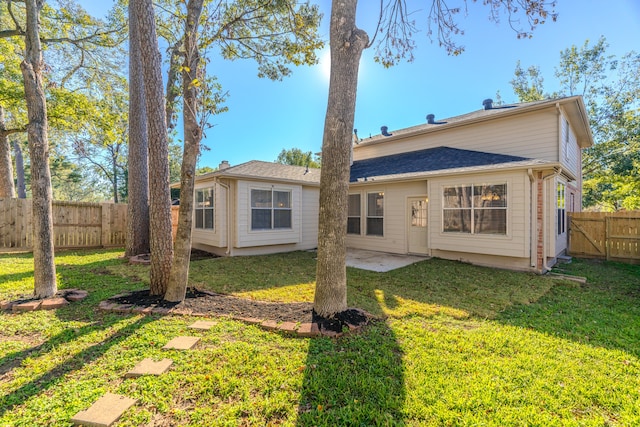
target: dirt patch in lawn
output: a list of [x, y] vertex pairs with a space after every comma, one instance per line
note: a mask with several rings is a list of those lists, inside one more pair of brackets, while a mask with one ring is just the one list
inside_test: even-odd
[[266, 320], [278, 322], [292, 322], [298, 324], [315, 323], [323, 333], [328, 331], [340, 333], [346, 330], [356, 330], [370, 322], [373, 316], [359, 309], [349, 309], [338, 314], [333, 318], [324, 318], [314, 313], [312, 303], [303, 302], [297, 303], [270, 302], [253, 300], [191, 288], [187, 288], [185, 300], [179, 303], [171, 303], [163, 300], [162, 296], [150, 295], [149, 290], [134, 291], [108, 299], [107, 302], [131, 307], [154, 308], [162, 308], [170, 310], [175, 314], [187, 314], [209, 316], [223, 316], [243, 319]]
[[180, 303], [170, 303], [163, 300], [162, 296], [151, 296], [148, 290], [136, 291], [107, 300], [121, 304], [129, 304], [140, 307], [157, 307], [179, 309], [197, 314], [215, 316], [227, 316], [242, 317], [268, 320], [300, 322], [312, 322], [312, 303], [287, 303], [258, 301], [205, 291], [194, 288], [189, 288], [184, 301]]

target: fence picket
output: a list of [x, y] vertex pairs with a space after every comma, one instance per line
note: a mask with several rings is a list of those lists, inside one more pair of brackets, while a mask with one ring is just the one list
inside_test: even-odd
[[640, 262], [640, 212], [636, 211], [624, 212], [605, 213], [597, 212], [574, 212], [569, 214], [570, 219], [569, 242], [569, 255], [578, 257], [597, 258], [636, 264]]

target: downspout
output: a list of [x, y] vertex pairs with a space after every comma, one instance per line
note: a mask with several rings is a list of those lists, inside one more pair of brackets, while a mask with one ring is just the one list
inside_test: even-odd
[[230, 186], [221, 182], [217, 177], [215, 180], [215, 182], [226, 190], [226, 214], [227, 216], [226, 221], [227, 243], [227, 250], [225, 251], [225, 255], [228, 256], [230, 255], [232, 242], [231, 240], [232, 234], [230, 225], [231, 223], [231, 215], [230, 210], [231, 206], [230, 199]]
[[527, 171], [530, 182], [530, 227], [530, 267], [535, 268], [536, 266], [537, 255], [536, 246], [537, 238], [536, 240], [537, 232], [537, 220], [535, 214], [535, 209], [537, 202], [537, 193], [535, 190], [535, 177], [531, 168], [530, 167]]
[[[546, 252], [549, 242], [548, 231], [545, 226], [545, 210], [543, 210], [543, 215], [542, 219], [543, 225], [543, 269], [544, 269], [543, 273], [548, 271], [552, 268], [547, 264], [547, 257]], [[542, 177], [543, 185], [543, 202], [544, 200], [544, 196], [546, 192], [547, 188], [547, 182], [552, 178], [559, 176], [562, 172], [562, 167], [555, 167], [554, 172]]]

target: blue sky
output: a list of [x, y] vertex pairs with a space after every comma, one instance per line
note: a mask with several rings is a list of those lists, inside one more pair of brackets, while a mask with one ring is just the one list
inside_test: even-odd
[[[390, 131], [423, 123], [427, 114], [435, 114], [437, 120], [481, 109], [483, 98], [494, 98], [498, 90], [506, 103], [517, 101], [509, 83], [519, 59], [525, 68], [531, 65], [540, 65], [547, 91], [555, 90], [554, 67], [559, 63], [559, 52], [573, 45], [582, 46], [587, 39], [594, 43], [601, 36], [605, 36], [610, 46], [608, 53], [620, 56], [632, 50], [637, 50], [640, 37], [640, 2], [636, 0], [557, 0], [558, 20], [538, 27], [532, 39], [518, 40], [505, 21], [497, 25], [488, 20], [488, 8], [469, 1], [468, 15], [460, 17], [465, 34], [459, 39], [466, 49], [462, 55], [456, 57], [448, 56], [443, 48], [428, 40], [425, 27], [415, 36], [418, 46], [413, 63], [406, 63], [387, 69], [373, 62], [373, 50], [366, 50], [361, 61], [354, 128], [362, 139], [380, 133], [380, 126], [387, 125]], [[207, 131], [204, 143], [210, 150], [204, 150], [198, 165], [215, 167], [224, 159], [235, 165], [251, 160], [273, 161], [283, 148], [297, 147], [305, 151], [320, 152], [328, 91], [328, 48], [319, 55], [323, 58], [318, 66], [294, 68], [292, 76], [279, 83], [257, 78], [257, 68], [252, 61], [225, 61], [216, 56], [211, 58], [209, 72], [218, 76], [219, 81], [230, 94], [226, 103], [230, 111], [210, 119], [214, 127]], [[357, 25], [371, 34], [375, 27], [376, 1], [360, 0]], [[81, 0], [81, 4], [93, 15], [102, 16], [112, 1]], [[320, 0], [324, 16], [320, 33], [328, 40], [329, 0]], [[409, 4], [418, 8], [428, 1], [408, 0]]]

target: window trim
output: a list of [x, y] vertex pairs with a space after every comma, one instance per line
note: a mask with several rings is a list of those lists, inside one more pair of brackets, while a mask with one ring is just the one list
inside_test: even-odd
[[[384, 219], [385, 205], [385, 191], [366, 191], [366, 214], [365, 235], [369, 237], [384, 237], [384, 231], [385, 223]], [[382, 215], [371, 215], [369, 211], [369, 195], [377, 195], [382, 197]], [[369, 231], [369, 219], [380, 219], [382, 222], [381, 230], [381, 234], [374, 234]]]
[[566, 233], [566, 184], [562, 182], [557, 182], [556, 189], [556, 235], [560, 236]]
[[[215, 231], [215, 194], [216, 194], [214, 186], [204, 187], [195, 189], [194, 199], [195, 197], [194, 210], [193, 225], [194, 229], [200, 230], [211, 231]], [[203, 193], [203, 203], [205, 199], [204, 193], [210, 190], [210, 193], [212, 204], [210, 207], [198, 207], [198, 193]], [[206, 212], [211, 210], [212, 216], [211, 227], [206, 227]], [[202, 226], [198, 227], [197, 225], [198, 221], [198, 216], [200, 210], [202, 214]]]
[[[362, 236], [362, 194], [358, 192], [358, 193], [348, 193], [347, 217], [347, 235], [358, 236]], [[358, 214], [357, 216], [350, 214], [349, 209], [349, 201], [352, 196], [357, 196], [359, 205]], [[358, 222], [358, 232], [349, 232], [349, 220], [353, 218], [357, 218]]]
[[[440, 233], [448, 235], [475, 236], [480, 236], [484, 238], [489, 237], [509, 237], [509, 214], [510, 210], [509, 197], [509, 188], [510, 184], [508, 181], [486, 182], [472, 182], [474, 181], [457, 184], [451, 184], [441, 185], [441, 226]], [[489, 210], [505, 210], [504, 233], [488, 233], [476, 232], [476, 213]], [[505, 206], [477, 207], [474, 205], [475, 201], [475, 188], [484, 186], [504, 186], [504, 192]], [[471, 206], [467, 207], [458, 207], [446, 208], [445, 193], [445, 189], [459, 187], [461, 188], [468, 187], [472, 190], [469, 198], [471, 202]], [[445, 211], [469, 211], [470, 217], [469, 231], [453, 231], [445, 230]]]
[[[262, 187], [249, 187], [249, 232], [269, 232], [290, 231], [294, 229], [293, 200], [293, 190], [286, 188], [280, 188], [272, 186], [270, 188]], [[270, 228], [255, 228], [253, 224], [253, 210], [268, 210], [270, 213]], [[271, 191], [271, 207], [253, 207], [253, 190], [258, 191]], [[275, 227], [275, 213], [278, 211], [289, 211], [289, 227]], [[288, 207], [280, 207], [274, 206], [276, 192], [288, 194]]]

